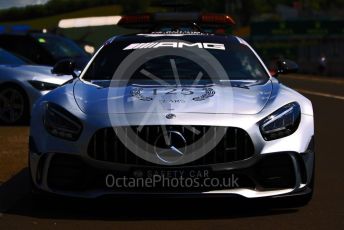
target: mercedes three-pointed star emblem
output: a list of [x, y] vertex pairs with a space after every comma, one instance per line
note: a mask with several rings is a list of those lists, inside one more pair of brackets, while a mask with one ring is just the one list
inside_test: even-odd
[[155, 147], [155, 153], [158, 158], [165, 163], [174, 163], [178, 161], [183, 158], [186, 151], [187, 142], [183, 135], [179, 132], [175, 131], [166, 131], [157, 137], [154, 147]]

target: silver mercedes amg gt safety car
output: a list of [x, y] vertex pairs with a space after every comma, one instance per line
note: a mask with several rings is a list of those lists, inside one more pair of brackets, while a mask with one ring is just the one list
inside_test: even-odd
[[57, 77], [56, 75], [51, 73], [52, 67], [35, 65], [26, 59], [8, 52], [0, 48], [0, 123], [7, 125], [28, 123], [28, 119], [30, 114], [31, 108], [33, 104], [38, 98], [61, 85], [72, 78], [69, 76]]
[[[61, 195], [91, 198], [107, 195], [126, 195], [211, 196], [236, 196], [248, 198], [294, 198], [305, 204], [311, 199], [313, 188], [314, 154], [313, 145], [314, 127], [312, 104], [307, 98], [280, 83], [268, 70], [257, 54], [243, 39], [233, 36], [221, 36], [199, 33], [155, 33], [118, 36], [110, 39], [99, 50], [78, 78], [40, 98], [33, 108], [30, 138], [29, 165], [34, 191], [46, 192]], [[296, 71], [297, 65], [289, 60], [282, 60], [277, 63], [277, 75]], [[68, 74], [74, 70], [69, 63], [60, 63], [60, 74]]]

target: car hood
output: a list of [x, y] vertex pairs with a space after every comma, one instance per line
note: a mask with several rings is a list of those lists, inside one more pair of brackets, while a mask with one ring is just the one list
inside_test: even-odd
[[12, 77], [19, 76], [21, 81], [22, 80], [34, 80], [47, 82], [55, 84], [61, 85], [72, 78], [72, 76], [68, 76], [66, 75], [62, 76], [58, 76], [54, 74], [51, 73], [51, 71], [52, 67], [47, 66], [31, 65], [22, 65], [16, 66], [2, 65], [1, 68], [2, 74], [9, 76], [14, 76]]
[[52, 67], [47, 66], [29, 65], [22, 65], [18, 66], [13, 66], [12, 68], [18, 71], [21, 71], [34, 73], [34, 75], [52, 75], [51, 72]]
[[219, 82], [215, 84], [203, 84], [193, 85], [183, 84], [179, 87], [167, 85], [165, 86], [153, 84], [125, 84], [116, 83], [116, 85], [99, 82], [88, 82], [80, 80], [75, 83], [74, 90], [75, 99], [79, 107], [84, 113], [92, 115], [102, 114], [143, 113], [165, 113], [169, 112], [174, 113], [208, 113], [241, 114], [257, 114], [263, 109], [271, 94], [272, 90], [272, 85], [271, 81], [261, 82], [243, 81]]

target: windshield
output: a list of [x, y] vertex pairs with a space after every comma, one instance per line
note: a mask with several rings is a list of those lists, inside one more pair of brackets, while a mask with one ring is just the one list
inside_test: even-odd
[[[152, 80], [152, 75], [157, 76], [162, 80], [174, 80], [174, 72], [173, 65], [177, 69], [180, 80], [195, 80], [201, 71], [202, 73], [202, 80], [206, 80], [210, 79], [205, 70], [193, 61], [198, 59], [194, 55], [201, 55], [196, 52], [196, 54], [189, 52], [191, 54], [183, 57], [170, 55], [164, 55], [153, 59], [149, 57], [149, 54], [144, 57], [147, 61], [142, 62], [145, 63], [139, 67], [130, 78], [133, 79], [148, 80]], [[269, 77], [262, 65], [253, 52], [245, 45], [233, 43], [234, 44], [226, 44], [226, 50], [216, 49], [207, 49], [211, 55], [215, 57], [227, 73], [229, 80], [251, 80], [260, 81], [269, 79]], [[116, 70], [120, 64], [133, 50], [122, 50], [132, 43], [122, 41], [118, 41], [113, 44], [104, 47], [94, 60], [82, 78], [85, 80], [111, 80]], [[160, 48], [163, 54], [163, 48]], [[224, 78], [223, 80], [228, 80], [228, 78]]]
[[33, 34], [34, 39], [36, 39], [41, 46], [51, 54], [55, 59], [72, 58], [83, 56], [86, 56], [86, 54], [77, 44], [70, 40], [59, 36], [50, 36], [39, 34]]
[[20, 65], [24, 65], [29, 63], [26, 62], [22, 59], [13, 54], [10, 53], [2, 49], [0, 49], [0, 65], [16, 65], [14, 66]]

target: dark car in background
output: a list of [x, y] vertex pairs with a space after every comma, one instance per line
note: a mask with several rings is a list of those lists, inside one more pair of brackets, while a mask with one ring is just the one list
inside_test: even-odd
[[78, 70], [82, 70], [90, 59], [90, 56], [80, 47], [73, 41], [64, 37], [52, 34], [46, 33], [6, 33], [4, 34], [0, 34], [0, 47], [4, 49], [17, 54], [24, 57], [37, 64], [42, 65], [53, 66], [58, 62], [65, 59], [72, 59], [76, 63], [76, 67]]

